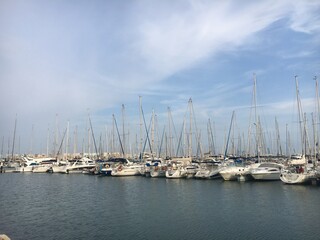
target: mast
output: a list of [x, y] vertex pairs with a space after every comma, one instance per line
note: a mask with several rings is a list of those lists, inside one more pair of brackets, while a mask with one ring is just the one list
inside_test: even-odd
[[68, 160], [68, 152], [69, 138], [69, 121], [67, 121], [67, 125], [66, 140], [66, 144], [65, 148], [66, 160]]
[[214, 137], [213, 133], [212, 126], [210, 118], [208, 120], [208, 138], [209, 148], [209, 152], [211, 152], [211, 155], [215, 155], [215, 148]]
[[48, 158], [49, 154], [49, 143], [50, 133], [49, 126], [48, 124], [47, 133], [47, 141], [46, 146], [47, 144], [46, 149], [46, 155]]
[[152, 121], [151, 125], [152, 123], [151, 128], [151, 149], [152, 155], [151, 155], [153, 159], [154, 155], [153, 157], [155, 146], [155, 117], [154, 108], [152, 111], [152, 120], [150, 121]]
[[77, 151], [77, 146], [78, 142], [77, 137], [77, 125], [76, 125], [74, 133], [74, 147], [73, 151], [74, 153], [74, 159], [76, 157]]
[[4, 135], [2, 138], [1, 154], [1, 158], [0, 156], [1, 160], [3, 158], [4, 144]]
[[258, 161], [259, 163], [260, 161], [260, 130], [260, 121], [257, 116], [257, 105], [256, 88], [256, 74], [254, 74], [254, 89], [253, 93], [254, 109], [255, 124], [256, 138], [256, 150]]
[[124, 117], [125, 113], [125, 107], [123, 103], [122, 105], [122, 132], [123, 138], [122, 136], [123, 151], [124, 153], [123, 154], [127, 153], [126, 152], [126, 148], [125, 133], [125, 115]]
[[233, 122], [235, 111], [233, 111], [232, 113], [231, 122], [230, 120], [230, 125], [229, 129], [228, 136], [225, 149], [224, 157], [224, 161], [226, 160], [228, 148], [229, 141], [232, 129]]
[[91, 131], [94, 144], [95, 150], [95, 154], [96, 152], [97, 157], [101, 157], [97, 154], [100, 154], [98, 152], [96, 143], [94, 134], [91, 120], [90, 116], [89, 115], [89, 119], [90, 127]]
[[319, 148], [319, 138], [317, 125], [319, 124], [320, 120], [320, 109], [319, 94], [318, 81], [316, 75], [314, 78], [316, 85], [316, 104], [315, 125], [314, 123], [315, 127], [314, 134], [315, 135], [314, 146], [314, 152], [315, 156], [314, 161], [314, 165], [317, 165], [318, 163], [317, 158], [318, 160]]
[[276, 116], [275, 118], [275, 122], [276, 132], [277, 148], [277, 155], [280, 156], [278, 155], [282, 156], [282, 150], [280, 138], [280, 134], [278, 122]]
[[[142, 96], [139, 96], [139, 116], [140, 122], [139, 126], [140, 130], [140, 134], [139, 149], [140, 154], [143, 154], [142, 151], [143, 138], [142, 129], [143, 124], [142, 121]], [[142, 156], [141, 157], [142, 159]]]
[[54, 136], [55, 134], [54, 139], [54, 147], [53, 151], [55, 155], [56, 154], [58, 141], [58, 115], [56, 112], [55, 121], [55, 132]]
[[189, 150], [188, 154], [191, 159], [192, 157], [192, 100], [190, 97], [189, 102], [190, 114], [189, 119], [190, 117], [189, 133], [189, 147], [188, 152]]
[[[303, 113], [301, 103], [299, 91], [297, 75], [295, 76], [296, 90], [297, 105], [298, 109], [298, 118], [300, 133], [301, 145], [302, 147], [304, 137], [304, 132], [302, 124]], [[306, 154], [305, 150], [306, 150], [305, 148], [301, 147], [302, 149], [302, 153], [303, 155]]]
[[14, 158], [14, 154], [15, 140], [16, 131], [17, 121], [17, 116], [16, 114], [15, 123], [14, 129], [13, 140], [12, 150], [11, 157], [12, 162]]
[[113, 113], [113, 118], [116, 129], [120, 144], [122, 155], [122, 157], [125, 157], [125, 154], [123, 146], [120, 135], [117, 124], [116, 119]]
[[34, 134], [34, 124], [32, 124], [32, 132], [31, 137], [30, 150], [30, 154], [32, 157], [33, 152], [33, 148]]
[[170, 107], [167, 108], [168, 114], [168, 130], [169, 134], [168, 132], [169, 137], [168, 146], [168, 152], [167, 156], [172, 157], [173, 153], [172, 155], [173, 151], [172, 148], [172, 136], [171, 121], [171, 112]]

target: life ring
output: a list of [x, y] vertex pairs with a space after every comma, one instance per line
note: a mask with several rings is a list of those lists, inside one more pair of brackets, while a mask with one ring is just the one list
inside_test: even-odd
[[122, 167], [121, 164], [118, 168], [118, 171], [122, 171]]

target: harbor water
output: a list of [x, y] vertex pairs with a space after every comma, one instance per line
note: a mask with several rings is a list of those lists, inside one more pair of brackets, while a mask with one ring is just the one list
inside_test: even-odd
[[320, 200], [320, 191], [318, 186], [309, 186], [285, 185], [281, 181], [271, 182], [230, 182], [218, 180], [170, 179], [159, 179], [139, 177], [104, 177], [76, 174], [7, 174], [0, 174], [0, 234], [7, 234], [12, 240], [27, 239], [39, 240], [48, 239], [169, 239], [290, 239], [312, 239], [316, 240], [320, 239], [320, 230], [319, 226], [320, 214], [319, 208]]

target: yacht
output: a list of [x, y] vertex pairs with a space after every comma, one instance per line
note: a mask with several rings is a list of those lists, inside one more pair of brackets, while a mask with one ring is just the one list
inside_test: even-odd
[[198, 170], [194, 177], [197, 179], [216, 179], [221, 178], [220, 171], [224, 168], [220, 167], [202, 167], [204, 168], [200, 168], [200, 170]]
[[194, 178], [199, 169], [199, 165], [194, 163], [193, 163], [189, 165], [188, 164], [185, 168], [186, 172], [186, 178]]
[[141, 165], [136, 164], [130, 165], [122, 165], [122, 164], [117, 167], [113, 168], [111, 174], [113, 176], [121, 177], [122, 176], [134, 176], [141, 175]]
[[313, 165], [309, 166], [308, 163], [307, 158], [306, 160], [305, 155], [302, 155], [302, 156], [298, 161], [294, 161], [297, 159], [291, 159], [288, 166], [286, 168], [282, 168], [280, 176], [280, 180], [285, 183], [288, 184], [304, 184], [311, 183], [312, 179], [316, 178], [316, 170], [315, 172]]
[[96, 166], [93, 160], [92, 160], [88, 158], [84, 157], [78, 160], [74, 161], [74, 163], [65, 167], [65, 173], [83, 173], [89, 170], [96, 168]]
[[281, 169], [283, 168], [283, 165], [281, 164], [270, 162], [262, 162], [264, 163], [259, 163], [258, 165], [254, 167], [250, 167], [250, 173], [254, 180], [267, 180], [265, 181], [272, 180], [280, 180]]
[[231, 161], [229, 160], [222, 165], [222, 168], [219, 173], [225, 181], [237, 181], [235, 180], [244, 181], [251, 179], [249, 167], [244, 164], [244, 160], [242, 159], [237, 159], [233, 161]]
[[142, 165], [135, 163], [132, 162], [127, 159], [124, 159], [127, 161], [124, 163], [116, 164], [112, 169], [111, 175], [114, 176], [120, 177], [123, 176], [134, 176], [141, 175], [141, 171], [143, 167]]
[[115, 166], [126, 164], [128, 163], [128, 160], [124, 158], [111, 158], [107, 160], [104, 165], [100, 170], [100, 175], [105, 176], [111, 176], [112, 174], [112, 169], [116, 167]]
[[312, 179], [315, 179], [316, 177], [316, 171], [313, 170], [308, 168], [309, 167], [303, 166], [302, 165], [298, 167], [290, 167], [282, 169], [280, 176], [280, 180], [285, 183], [288, 184], [306, 184], [311, 183]]
[[146, 163], [142, 169], [141, 174], [142, 175], [146, 177], [151, 177], [151, 172], [155, 173], [154, 174], [154, 178], [159, 172], [159, 170], [161, 170], [162, 163], [162, 159], [158, 159], [158, 158], [156, 159], [150, 159], [146, 161]]
[[151, 169], [150, 173], [150, 177], [155, 178], [167, 177], [166, 176], [167, 166], [165, 165], [160, 165], [162, 166], [157, 166]]
[[179, 162], [173, 162], [169, 164], [166, 171], [166, 178], [186, 178], [187, 176], [187, 172], [183, 165]]
[[40, 164], [32, 160], [28, 160], [27, 158], [24, 158], [22, 164], [19, 166], [15, 167], [15, 170], [12, 172], [32, 172], [34, 168], [38, 167], [39, 165]]

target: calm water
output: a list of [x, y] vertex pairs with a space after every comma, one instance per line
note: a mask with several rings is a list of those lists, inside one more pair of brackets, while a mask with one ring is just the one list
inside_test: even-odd
[[141, 177], [130, 177], [124, 178], [89, 176], [85, 175], [41, 174], [7, 174], [0, 174], [0, 233], [6, 233], [12, 240], [25, 239], [145, 239], [277, 239], [320, 239], [320, 230], [319, 226], [320, 214], [320, 188], [315, 186], [295, 186], [285, 185], [281, 182], [224, 182], [219, 180], [153, 179]]

